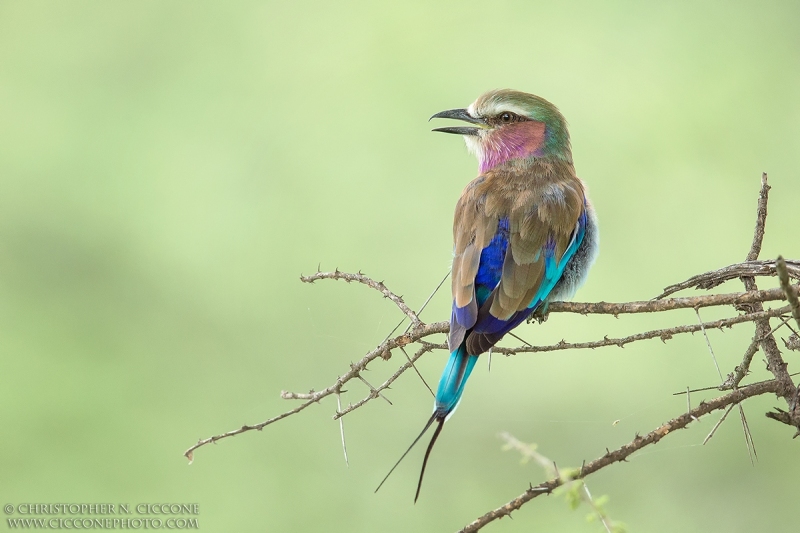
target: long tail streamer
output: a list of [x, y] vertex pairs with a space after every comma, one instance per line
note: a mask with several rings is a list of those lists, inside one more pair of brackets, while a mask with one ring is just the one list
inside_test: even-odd
[[383, 479], [375, 490], [376, 493], [382, 486], [397, 467], [428, 430], [435, 421], [439, 423], [435, 430], [431, 440], [426, 450], [414, 500], [415, 504], [419, 495], [426, 466], [432, 449], [443, 427], [445, 421], [444, 417], [437, 416], [435, 412], [428, 421], [421, 432], [394, 465]]
[[[419, 496], [424, 474], [430, 453], [443, 427], [445, 421], [445, 417], [436, 418], [435, 414], [430, 421], [436, 420], [438, 421], [438, 425], [435, 430], [425, 454], [414, 500], [415, 504]], [[431, 422], [427, 423], [429, 427]]]

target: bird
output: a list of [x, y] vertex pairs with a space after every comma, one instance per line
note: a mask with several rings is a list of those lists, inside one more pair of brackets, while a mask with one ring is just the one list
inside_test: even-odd
[[480, 355], [488, 351], [508, 333], [533, 314], [545, 314], [550, 302], [568, 300], [585, 281], [599, 250], [597, 218], [583, 181], [576, 175], [566, 120], [554, 104], [536, 95], [508, 89], [485, 92], [467, 108], [451, 109], [434, 114], [430, 119], [455, 119], [471, 125], [440, 127], [432, 131], [463, 136], [468, 150], [478, 158], [479, 174], [464, 189], [456, 205], [453, 226], [454, 249], [451, 274], [452, 308], [448, 338], [449, 357], [437, 387], [433, 412], [421, 432], [381, 482], [376, 492], [432, 425], [436, 426], [424, 456], [414, 501], [418, 500], [428, 459], [444, 425], [459, 405], [466, 384]]

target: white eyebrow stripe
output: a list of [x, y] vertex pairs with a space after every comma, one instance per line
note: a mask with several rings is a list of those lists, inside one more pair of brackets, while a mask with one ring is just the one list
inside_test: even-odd
[[474, 102], [469, 106], [468, 111], [472, 116], [486, 117], [495, 116], [505, 111], [508, 111], [524, 117], [527, 116], [526, 111], [522, 108], [507, 102], [498, 102], [490, 100], [477, 109], [475, 106], [476, 102]]

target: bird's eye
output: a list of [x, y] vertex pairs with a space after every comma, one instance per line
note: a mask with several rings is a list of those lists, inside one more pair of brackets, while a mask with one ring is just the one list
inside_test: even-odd
[[501, 114], [499, 118], [502, 123], [510, 123], [514, 121], [515, 117], [516, 116], [512, 113], [508, 112], [505, 112]]

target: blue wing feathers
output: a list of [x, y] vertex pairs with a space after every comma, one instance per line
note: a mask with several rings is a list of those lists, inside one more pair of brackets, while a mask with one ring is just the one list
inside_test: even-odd
[[461, 308], [456, 307], [455, 302], [453, 305], [451, 321], [464, 326], [469, 327], [475, 323], [477, 316], [477, 306], [473, 306], [469, 305]]
[[503, 264], [508, 246], [509, 240], [509, 218], [499, 219], [497, 231], [487, 247], [481, 251], [479, 266], [475, 281], [476, 289], [484, 289], [476, 291], [479, 306], [483, 305], [492, 290], [496, 287], [500, 280], [502, 273]]
[[[511, 330], [544, 302], [562, 275], [567, 264], [582, 242], [585, 233], [586, 215], [585, 209], [579, 218], [575, 236], [559, 262], [555, 257], [555, 243], [551, 239], [541, 251], [545, 257], [545, 276], [539, 289], [526, 310], [521, 311], [504, 320], [485, 313], [476, 320], [474, 307], [457, 308], [453, 303], [453, 320], [480, 333], [505, 333]], [[509, 243], [509, 218], [502, 218], [498, 223], [498, 228], [489, 245], [481, 251], [479, 266], [475, 281], [478, 308], [484, 304], [501, 279], [503, 264]]]
[[[579, 218], [574, 237], [559, 261], [555, 256], [555, 243], [549, 240], [540, 253], [544, 254], [545, 266], [545, 275], [537, 292], [527, 308], [517, 312], [507, 319], [503, 320], [493, 316], [487, 312], [482, 312], [475, 316], [476, 310], [474, 305], [458, 309], [454, 303], [452, 320], [476, 333], [487, 334], [496, 337], [494, 342], [521, 323], [545, 301], [563, 274], [567, 264], [581, 245], [586, 231], [587, 217], [585, 208]], [[466, 349], [466, 339], [452, 353], [440, 379], [436, 396], [435, 413], [445, 417], [454, 410], [460, 400], [464, 386], [477, 360], [477, 355], [468, 355]], [[509, 244], [509, 219], [505, 218], [499, 221], [497, 231], [487, 247], [481, 251], [479, 266], [475, 281], [475, 296], [479, 307], [483, 306], [500, 281], [502, 274], [503, 264]]]
[[470, 329], [475, 325], [477, 317], [477, 308], [483, 305], [499, 282], [501, 277], [503, 264], [509, 241], [509, 218], [499, 219], [497, 231], [488, 245], [481, 252], [478, 270], [475, 281], [475, 287], [477, 306], [470, 305], [460, 308], [453, 301], [451, 321]]

